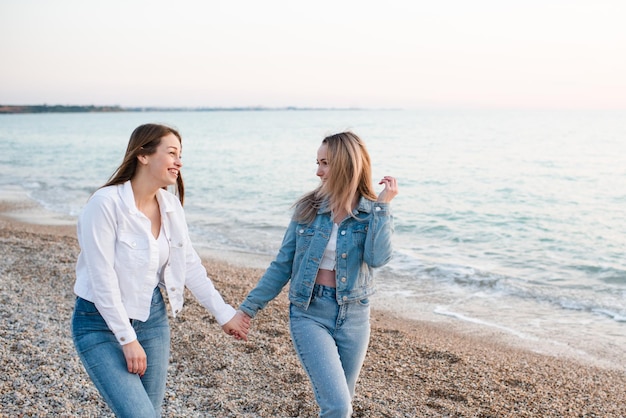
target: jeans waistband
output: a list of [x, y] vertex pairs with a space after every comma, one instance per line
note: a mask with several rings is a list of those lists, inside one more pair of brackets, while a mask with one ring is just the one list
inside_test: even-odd
[[315, 284], [313, 288], [313, 297], [319, 297], [326, 296], [335, 297], [336, 295], [336, 288], [317, 284]]

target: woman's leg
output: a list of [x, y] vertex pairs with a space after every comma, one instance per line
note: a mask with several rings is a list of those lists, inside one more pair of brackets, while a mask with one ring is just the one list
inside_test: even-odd
[[351, 397], [354, 398], [356, 383], [366, 356], [369, 343], [370, 333], [370, 311], [369, 300], [365, 299], [361, 301], [347, 304], [340, 306], [334, 339], [337, 345], [340, 357]]
[[170, 330], [167, 315], [166, 306], [158, 286], [154, 291], [149, 319], [145, 323], [137, 320], [132, 321], [134, 327], [139, 341], [147, 355], [147, 369], [141, 380], [147, 394], [151, 401], [155, 411], [160, 415], [161, 408], [165, 393], [166, 388], [167, 370], [169, 362], [170, 348]]
[[[316, 285], [313, 299], [308, 309], [304, 310], [291, 305], [290, 310], [290, 325], [292, 338], [295, 349], [306, 372], [311, 380], [316, 400], [320, 408], [320, 417], [349, 417], [352, 412], [352, 395], [354, 391], [354, 383], [364, 357], [361, 353], [366, 351], [369, 328], [365, 337], [349, 337], [343, 336], [344, 332], [341, 328], [346, 326], [346, 333], [350, 333], [358, 330], [336, 303], [334, 289]], [[350, 350], [355, 350], [359, 353], [356, 360], [352, 359]], [[348, 381], [344, 369], [344, 362], [348, 368], [349, 378], [352, 382]], [[339, 334], [340, 349], [338, 347], [336, 338]], [[361, 347], [365, 339], [365, 348]], [[354, 346], [350, 344], [359, 344]]]
[[153, 417], [157, 415], [153, 405], [138, 375], [129, 373], [127, 369], [126, 362], [121, 346], [116, 339], [97, 310], [94, 304], [81, 298], [77, 298], [72, 319], [72, 333], [75, 346], [79, 356], [88, 374], [96, 387], [114, 413], [119, 417]]

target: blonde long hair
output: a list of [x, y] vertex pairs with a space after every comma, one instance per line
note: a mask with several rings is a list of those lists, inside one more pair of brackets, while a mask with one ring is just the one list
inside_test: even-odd
[[[168, 126], [159, 124], [145, 124], [136, 128], [131, 134], [123, 161], [103, 187], [121, 184], [131, 179], [135, 174], [138, 166], [137, 157], [140, 155], [150, 155], [155, 153], [157, 148], [161, 143], [163, 137], [170, 134], [174, 134], [179, 140], [182, 148], [182, 138], [178, 131]], [[179, 173], [177, 180], [175, 193], [183, 205], [184, 200], [184, 184], [181, 173]]]
[[369, 154], [362, 140], [355, 134], [349, 131], [331, 135], [323, 139], [322, 144], [327, 144], [327, 161], [329, 165], [329, 171], [326, 182], [320, 184], [317, 188], [301, 197], [295, 204], [294, 219], [302, 222], [311, 223], [322, 206], [328, 206], [332, 212], [338, 212], [344, 209], [348, 214], [352, 214], [352, 206], [355, 193], [371, 200], [376, 200], [377, 196], [374, 190], [371, 177], [371, 163]]

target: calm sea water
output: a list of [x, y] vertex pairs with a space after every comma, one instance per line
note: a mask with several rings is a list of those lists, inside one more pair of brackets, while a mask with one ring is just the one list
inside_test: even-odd
[[458, 331], [502, 339], [539, 351], [576, 356], [597, 364], [626, 368], [626, 220], [624, 214], [626, 199], [626, 112], [449, 110], [395, 111], [344, 111], [159, 112], [143, 113], [0, 115], [0, 191], [20, 189], [51, 211], [75, 217], [91, 193], [107, 179], [120, 162], [131, 131], [140, 123], [161, 122], [176, 126], [183, 133], [183, 174], [186, 185], [186, 212], [197, 250], [259, 267], [265, 266], [279, 247], [293, 201], [317, 185], [315, 158], [318, 145], [325, 135], [349, 128], [364, 138], [372, 155], [375, 181], [388, 174], [399, 178], [400, 194], [393, 203], [396, 225], [394, 260], [379, 271], [375, 305], [404, 317], [443, 323]]

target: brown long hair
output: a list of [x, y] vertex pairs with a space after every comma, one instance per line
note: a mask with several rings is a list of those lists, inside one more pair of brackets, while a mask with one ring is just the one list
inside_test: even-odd
[[369, 154], [363, 141], [354, 133], [348, 131], [331, 135], [323, 139], [322, 144], [327, 144], [327, 159], [329, 166], [329, 173], [326, 182], [320, 184], [317, 188], [301, 197], [294, 205], [295, 209], [294, 218], [299, 221], [309, 223], [313, 221], [319, 209], [324, 205], [328, 205], [332, 211], [338, 211], [344, 209], [348, 214], [352, 214], [352, 204], [355, 193], [371, 200], [376, 200], [377, 196], [374, 190], [371, 177], [371, 163]]
[[[182, 148], [182, 139], [178, 131], [171, 127], [159, 124], [145, 124], [136, 128], [131, 134], [123, 161], [106, 183], [102, 187], [121, 184], [133, 178], [136, 172], [138, 163], [137, 157], [141, 155], [151, 155], [155, 153], [157, 148], [161, 143], [162, 138], [169, 134], [173, 134], [179, 139]], [[184, 201], [184, 183], [180, 172], [177, 179], [175, 193], [179, 198], [182, 205]]]

